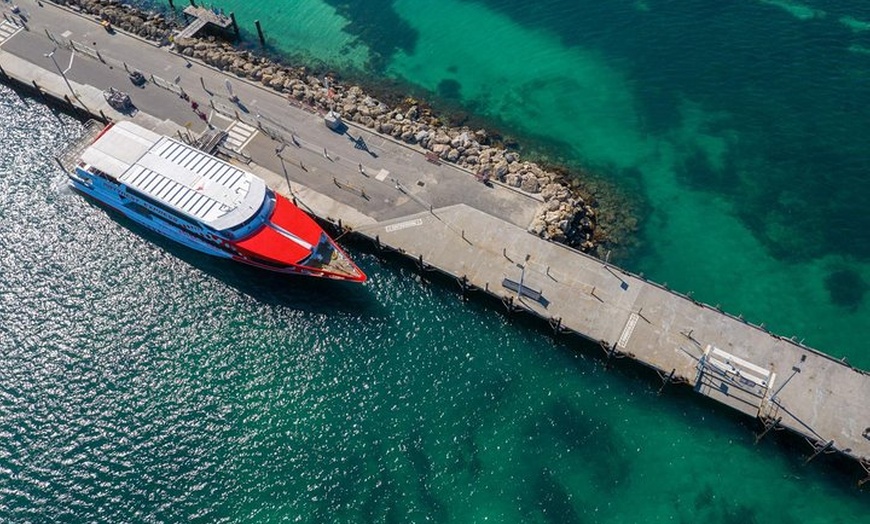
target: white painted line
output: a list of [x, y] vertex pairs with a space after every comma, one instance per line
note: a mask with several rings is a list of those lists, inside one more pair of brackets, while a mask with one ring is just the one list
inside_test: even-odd
[[386, 232], [393, 232], [405, 229], [422, 225], [423, 223], [422, 219], [416, 219], [389, 225], [385, 227]]
[[249, 132], [250, 133], [254, 132], [258, 129], [255, 127], [240, 121], [236, 121], [236, 127], [238, 127]]
[[637, 313], [631, 313], [628, 319], [620, 337], [617, 343], [617, 348], [621, 348], [624, 349], [636, 326], [639, 316]]
[[240, 143], [247, 139], [250, 135], [246, 133], [241, 133], [234, 129], [232, 129], [228, 132], [228, 136], [238, 140], [239, 144]]
[[385, 169], [381, 169], [375, 177], [375, 179], [382, 182], [383, 181], [389, 176], [389, 171]]
[[255, 128], [236, 120], [226, 130], [229, 136], [228, 140], [234, 144], [236, 150], [240, 151], [250, 143], [259, 131]]
[[0, 45], [22, 30], [23, 28], [15, 25], [9, 22], [4, 20], [0, 25]]

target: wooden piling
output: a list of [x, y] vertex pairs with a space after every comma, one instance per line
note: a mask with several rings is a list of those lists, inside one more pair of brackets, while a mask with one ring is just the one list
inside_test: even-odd
[[669, 383], [673, 381], [673, 379], [676, 369], [672, 369], [670, 373], [667, 377], [668, 378], [663, 379], [662, 384], [657, 393], [657, 396], [660, 396], [665, 386]]
[[767, 420], [765, 423], [765, 428], [760, 434], [756, 435], [755, 442], [756, 446], [766, 435], [766, 434], [772, 430], [776, 429], [782, 421], [782, 417], [781, 416], [774, 420]]
[[234, 12], [230, 12], [230, 17], [236, 40], [237, 39], [238, 40], [240, 36], [240, 33], [238, 25], [235, 17]]
[[554, 317], [549, 319], [549, 324], [553, 331], [554, 335], [558, 335], [561, 334], [563, 330], [562, 325], [562, 317]]
[[817, 457], [820, 453], [826, 452], [834, 446], [834, 441], [830, 439], [825, 445], [821, 446], [816, 446], [815, 452], [809, 457], [805, 460], [804, 464], [807, 464]]
[[860, 464], [864, 471], [867, 476], [863, 479], [859, 480], [857, 483], [857, 487], [861, 488], [865, 483], [870, 482], [870, 460], [861, 460]]
[[255, 24], [261, 45], [265, 47], [265, 40], [263, 32], [261, 26], [259, 19], [255, 20]]

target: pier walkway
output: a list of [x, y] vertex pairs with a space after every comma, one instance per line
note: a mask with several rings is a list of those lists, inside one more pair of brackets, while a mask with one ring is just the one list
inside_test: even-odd
[[[30, 0], [18, 2], [30, 12], [28, 31], [17, 31], [0, 45], [0, 63], [6, 76], [29, 86], [36, 82], [42, 92], [114, 119], [128, 118], [164, 134], [197, 136], [211, 125], [234, 136], [227, 152], [314, 214], [417, 261], [423, 269], [433, 269], [455, 278], [465, 290], [478, 290], [500, 298], [510, 311], [525, 311], [548, 321], [555, 330], [574, 332], [599, 344], [607, 358], [629, 357], [658, 371], [665, 381], [685, 382], [702, 394], [760, 420], [766, 429], [785, 428], [809, 440], [811, 459], [823, 452], [838, 452], [870, 468], [870, 375], [838, 360], [605, 263], [561, 245], [543, 240], [525, 231], [541, 201], [535, 197], [501, 185], [484, 186], [469, 173], [445, 163], [438, 165], [428, 161], [424, 152], [352, 125], [344, 135], [325, 128], [322, 116], [309, 108], [291, 106], [283, 96], [173, 54], [168, 50], [120, 33], [110, 36], [92, 20], [45, 3], [42, 9]], [[111, 85], [129, 91], [138, 112], [122, 115], [107, 106], [100, 93]], [[132, 87], [125, 74], [132, 67], [156, 78], [141, 89]], [[69, 52], [70, 40], [100, 53]], [[191, 100], [208, 112], [208, 124], [191, 108]], [[228, 79], [239, 102], [233, 103], [223, 88]], [[59, 71], [72, 63], [64, 77]]]

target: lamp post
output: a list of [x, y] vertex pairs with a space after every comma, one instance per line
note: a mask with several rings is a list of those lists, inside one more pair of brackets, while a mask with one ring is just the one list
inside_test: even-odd
[[55, 48], [50, 53], [43, 55], [46, 57], [51, 58], [52, 61], [68, 87], [73, 96], [78, 99], [78, 97], [71, 85], [64, 72], [60, 67], [55, 58], [54, 55], [57, 48]]
[[525, 271], [527, 262], [530, 258], [530, 254], [526, 254], [524, 262], [521, 266], [521, 271], [520, 280], [517, 291], [517, 298], [522, 301], [523, 295], [523, 288]]

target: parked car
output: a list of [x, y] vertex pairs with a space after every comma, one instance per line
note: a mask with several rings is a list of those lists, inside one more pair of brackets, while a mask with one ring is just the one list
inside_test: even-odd
[[138, 70], [135, 70], [129, 73], [129, 77], [132, 83], [137, 86], [141, 86], [145, 84], [146, 80], [145, 76]]

